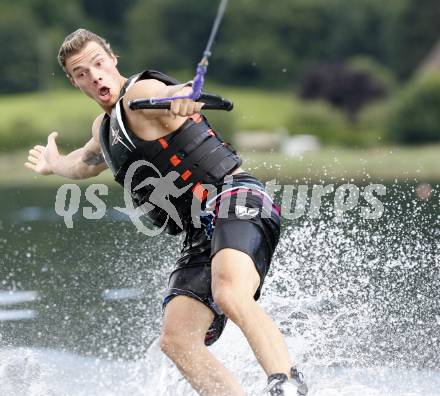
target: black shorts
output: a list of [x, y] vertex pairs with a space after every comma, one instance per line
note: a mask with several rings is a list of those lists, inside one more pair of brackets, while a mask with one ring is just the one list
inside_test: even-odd
[[225, 326], [227, 319], [221, 310], [213, 301], [211, 286], [211, 259], [219, 251], [224, 248], [232, 248], [243, 252], [251, 257], [260, 277], [260, 284], [254, 296], [255, 300], [259, 298], [264, 280], [269, 268], [272, 256], [278, 242], [280, 230], [280, 222], [279, 209], [270, 199], [264, 191], [264, 185], [257, 179], [245, 173], [242, 173], [226, 178], [224, 183], [218, 188], [219, 194], [209, 200], [200, 217], [201, 224], [197, 228], [192, 222], [188, 227], [181, 258], [177, 262], [176, 269], [170, 274], [168, 289], [163, 304], [163, 308], [174, 297], [180, 295], [188, 296], [199, 300], [211, 309], [215, 316], [212, 324], [205, 338], [205, 345], [211, 345], [219, 338]]

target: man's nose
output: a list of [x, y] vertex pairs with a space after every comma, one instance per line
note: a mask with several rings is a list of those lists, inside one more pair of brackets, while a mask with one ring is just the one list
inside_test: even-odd
[[92, 79], [93, 83], [97, 84], [98, 83], [101, 81], [102, 81], [102, 77], [101, 76], [100, 77], [98, 72], [96, 73], [92, 72]]

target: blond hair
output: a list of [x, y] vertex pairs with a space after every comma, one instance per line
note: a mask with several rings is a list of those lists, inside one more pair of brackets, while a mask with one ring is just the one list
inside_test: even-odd
[[66, 69], [66, 60], [71, 56], [76, 54], [82, 50], [88, 42], [94, 41], [101, 46], [110, 56], [114, 55], [109, 43], [103, 38], [92, 32], [82, 28], [81, 28], [66, 36], [59, 50], [58, 55], [58, 62], [66, 74], [69, 75]]

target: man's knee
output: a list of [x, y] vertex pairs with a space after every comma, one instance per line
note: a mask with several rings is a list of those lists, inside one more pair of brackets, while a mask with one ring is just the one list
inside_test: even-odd
[[253, 303], [253, 299], [251, 295], [248, 295], [244, 293], [239, 293], [237, 289], [231, 285], [223, 283], [222, 285], [216, 288], [213, 292], [213, 297], [215, 304], [221, 308], [225, 315], [235, 322], [245, 314], [249, 309], [249, 305]]
[[167, 329], [163, 329], [159, 341], [161, 351], [171, 358], [173, 356], [180, 353], [183, 353], [188, 346], [188, 341], [186, 337], [174, 331], [168, 331]]
[[169, 325], [163, 327], [161, 333], [159, 340], [159, 344], [161, 351], [171, 358], [174, 356], [184, 354], [187, 352], [191, 352], [194, 348], [204, 345], [204, 339], [206, 331], [199, 329], [191, 331]]
[[159, 346], [164, 353], [171, 358], [177, 354], [181, 354], [187, 351], [190, 352], [194, 349], [204, 344], [205, 335], [214, 317], [213, 312], [205, 305], [196, 299], [182, 295], [173, 298], [167, 303], [164, 314], [164, 320], [159, 341]]

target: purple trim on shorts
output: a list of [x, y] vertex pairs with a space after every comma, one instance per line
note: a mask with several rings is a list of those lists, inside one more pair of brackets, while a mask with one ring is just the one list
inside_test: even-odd
[[[232, 196], [235, 196], [241, 193], [246, 193], [251, 192], [252, 195], [261, 198], [262, 202], [268, 198], [264, 194], [253, 188], [247, 188], [237, 187], [236, 189], [222, 193], [217, 197], [215, 205], [215, 212], [214, 214], [216, 218], [218, 214], [219, 207], [224, 200]], [[281, 213], [280, 207], [271, 200], [272, 211], [274, 211], [279, 217]]]

